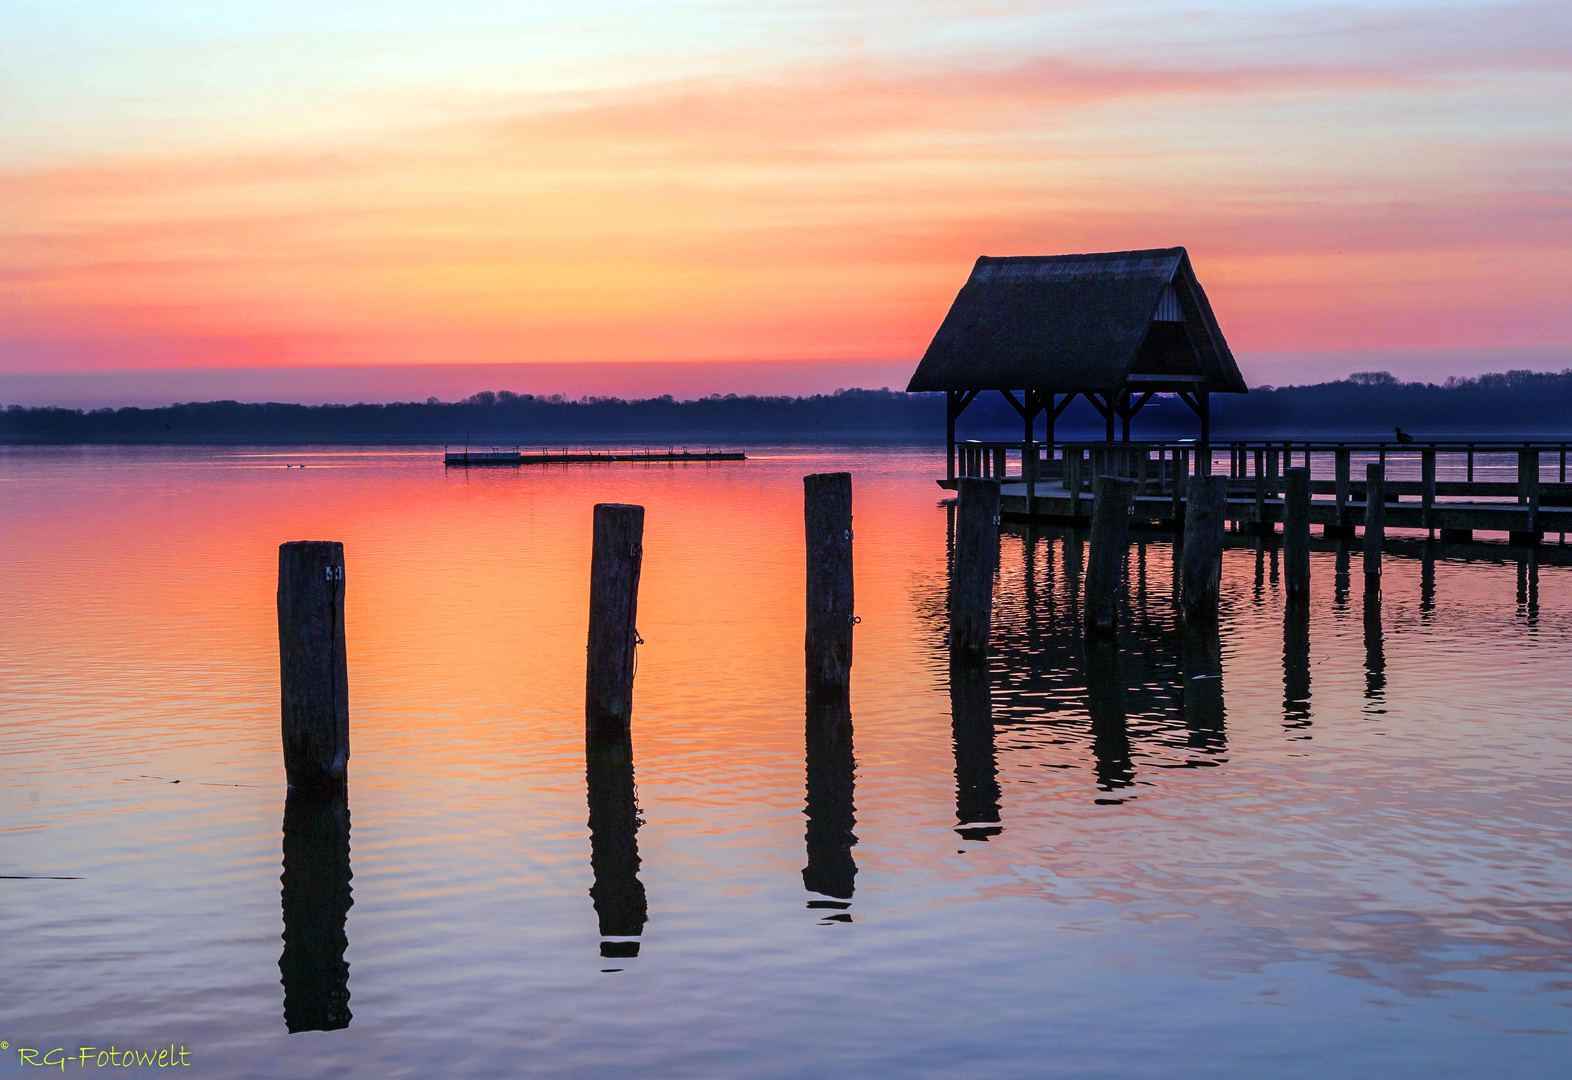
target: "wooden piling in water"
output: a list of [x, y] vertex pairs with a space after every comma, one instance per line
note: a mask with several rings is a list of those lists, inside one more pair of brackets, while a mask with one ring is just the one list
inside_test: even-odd
[[636, 647], [639, 640], [636, 628], [637, 599], [642, 560], [643, 506], [620, 504], [598, 504], [594, 507], [586, 686], [586, 719], [589, 729], [625, 730], [630, 722]]
[[1384, 530], [1384, 508], [1385, 504], [1384, 465], [1380, 463], [1368, 463], [1367, 468], [1364, 548], [1364, 571], [1367, 590], [1379, 587]]
[[1194, 476], [1190, 481], [1183, 540], [1182, 604], [1185, 618], [1193, 623], [1216, 620], [1229, 477]]
[[949, 602], [951, 655], [978, 657], [987, 655], [991, 623], [993, 581], [998, 564], [999, 532], [999, 483], [988, 480], [963, 480], [958, 483], [956, 553], [952, 570]]
[[349, 751], [348, 689], [344, 611], [345, 585], [343, 544], [331, 541], [298, 541], [280, 545], [277, 602], [280, 655], [282, 734], [286, 773], [291, 787], [326, 787], [346, 783]]
[[1284, 554], [1286, 585], [1286, 594], [1290, 602], [1303, 603], [1308, 599], [1310, 572], [1309, 550], [1311, 499], [1311, 478], [1309, 467], [1285, 469], [1285, 507]]
[[1136, 482], [1130, 479], [1104, 475], [1100, 479], [1093, 509], [1089, 558], [1086, 580], [1085, 627], [1087, 635], [1112, 637], [1117, 631], [1118, 598], [1122, 590], [1124, 559], [1127, 547], [1129, 518]]
[[[853, 651], [854, 596], [851, 474], [841, 472], [804, 476], [804, 500], [806, 555], [806, 609], [805, 670], [810, 713], [821, 700], [848, 698]], [[980, 481], [964, 479], [959, 482], [964, 487]]]

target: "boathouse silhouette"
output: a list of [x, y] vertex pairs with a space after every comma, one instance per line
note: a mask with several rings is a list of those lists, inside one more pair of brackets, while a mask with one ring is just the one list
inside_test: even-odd
[[908, 392], [947, 393], [947, 443], [953, 478], [956, 419], [982, 391], [999, 391], [1023, 419], [1026, 446], [1033, 444], [1036, 416], [1046, 415], [1046, 443], [1054, 445], [1053, 422], [1079, 394], [1105, 418], [1107, 441], [1115, 441], [1115, 418], [1121, 419], [1123, 440], [1130, 440], [1131, 419], [1157, 394], [1176, 394], [1199, 418], [1201, 443], [1209, 443], [1209, 395], [1249, 392], [1184, 247], [1132, 251], [1046, 256], [980, 257], [931, 342], [907, 387]]

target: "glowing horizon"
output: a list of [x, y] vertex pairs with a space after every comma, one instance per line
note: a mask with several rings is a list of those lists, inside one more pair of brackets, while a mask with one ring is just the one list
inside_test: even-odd
[[477, 0], [434, 12], [412, 6], [225, 5], [222, 12], [149, 3], [112, 15], [71, 3], [14, 14], [7, 141], [0, 162], [0, 373], [414, 364], [892, 360], [919, 356], [976, 256], [1186, 245], [1236, 352], [1566, 347], [1572, 344], [1572, 250], [1565, 183], [1572, 14], [1555, 4], [1266, 9], [1258, 5], [1025, 8], [943, 4], [683, 8], [618, 2], [500, 14]]

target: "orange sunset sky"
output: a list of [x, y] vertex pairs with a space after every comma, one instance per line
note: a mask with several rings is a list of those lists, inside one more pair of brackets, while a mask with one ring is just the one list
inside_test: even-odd
[[[919, 356], [976, 256], [1187, 245], [1235, 351], [1281, 381], [1307, 381], [1399, 355], [1415, 378], [1427, 367], [1572, 366], [1572, 7], [1563, 3], [1422, 5], [861, 2], [499, 4], [59, 2], [5, 5], [0, 150], [0, 401], [8, 379], [203, 370], [363, 366], [359, 397], [390, 393], [389, 365], [884, 361], [896, 372]], [[704, 383], [714, 367], [695, 365], [692, 393], [735, 388]]]

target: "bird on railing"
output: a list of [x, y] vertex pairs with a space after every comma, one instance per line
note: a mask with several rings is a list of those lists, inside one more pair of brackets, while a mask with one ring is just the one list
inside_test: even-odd
[[1403, 432], [1400, 426], [1394, 429], [1397, 442], [1401, 444], [1409, 444], [1414, 442], [1414, 437], [1410, 434]]

